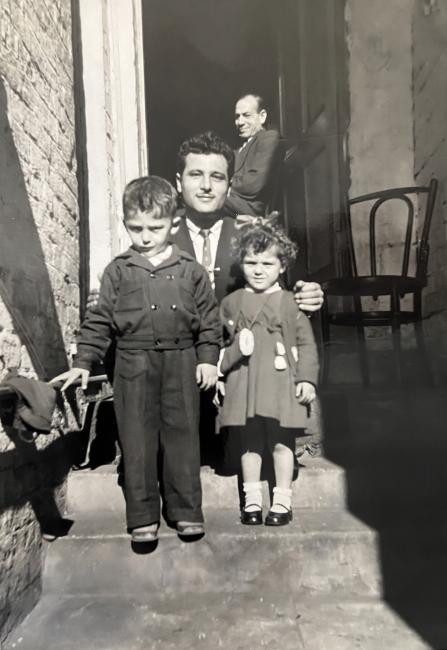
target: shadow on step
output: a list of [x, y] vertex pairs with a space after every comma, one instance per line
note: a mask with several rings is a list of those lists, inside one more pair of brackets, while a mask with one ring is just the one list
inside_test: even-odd
[[383, 390], [348, 387], [323, 391], [323, 408], [325, 424], [324, 448], [326, 457], [344, 468], [346, 473], [347, 503], [349, 510], [378, 533], [384, 598], [403, 619], [434, 649], [447, 648], [447, 625], [445, 621], [445, 604], [447, 600], [447, 453], [447, 401], [444, 387], [436, 389], [413, 386], [409, 388]]

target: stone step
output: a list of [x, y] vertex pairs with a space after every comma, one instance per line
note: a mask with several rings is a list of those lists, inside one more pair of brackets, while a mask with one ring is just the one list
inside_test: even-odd
[[343, 590], [361, 595], [377, 595], [381, 592], [380, 563], [376, 534], [352, 515], [338, 510], [295, 510], [293, 523], [285, 527], [244, 526], [240, 523], [237, 509], [205, 510], [207, 533], [202, 540], [192, 543], [182, 542], [174, 531], [162, 524], [158, 545], [154, 552], [143, 555], [133, 553], [122, 516], [117, 512], [79, 516], [69, 535], [50, 545], [45, 563], [44, 592], [77, 595], [145, 594], [162, 589], [164, 593], [246, 592], [260, 593], [267, 588], [271, 591], [306, 594], [311, 593], [325, 594]]
[[[117, 484], [116, 466], [106, 466], [91, 470], [82, 470], [72, 471], [68, 479], [67, 496], [67, 510], [72, 513], [85, 512], [124, 512], [124, 504], [122, 492]], [[293, 483], [294, 492], [293, 501], [294, 507], [307, 508], [344, 508], [346, 496], [344, 473], [341, 468], [323, 458], [311, 458], [307, 456], [302, 461], [298, 480]], [[219, 476], [210, 467], [202, 467], [201, 474], [204, 507], [229, 508], [234, 509], [239, 503], [237, 476]], [[268, 503], [267, 483], [264, 483], [265, 503]]]
[[[389, 606], [373, 598], [306, 599], [295, 594], [279, 594], [266, 591], [259, 593], [196, 593], [161, 595], [148, 592], [143, 600], [125, 595], [87, 596], [46, 595], [10, 640], [5, 650], [46, 650], [51, 647], [60, 650], [184, 650], [221, 648], [225, 650], [250, 650], [267, 647], [271, 650], [422, 650], [447, 647], [447, 624], [434, 616], [423, 623], [430, 641], [425, 640], [402, 620]], [[417, 617], [412, 623], [418, 629]]]

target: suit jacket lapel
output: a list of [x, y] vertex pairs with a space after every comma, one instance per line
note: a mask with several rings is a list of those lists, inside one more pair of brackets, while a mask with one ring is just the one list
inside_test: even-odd
[[215, 268], [223, 269], [228, 268], [231, 264], [230, 260], [231, 256], [230, 254], [231, 250], [231, 241], [235, 234], [235, 219], [228, 217], [224, 217], [216, 254]]
[[172, 236], [172, 241], [182, 250], [191, 254], [195, 259], [195, 253], [194, 248], [187, 226], [185, 217], [182, 217], [180, 223], [179, 228], [175, 235]]
[[256, 139], [258, 134], [255, 134], [251, 140], [247, 143], [241, 151], [237, 150], [235, 154], [235, 173], [240, 170], [243, 166], [252, 147]]

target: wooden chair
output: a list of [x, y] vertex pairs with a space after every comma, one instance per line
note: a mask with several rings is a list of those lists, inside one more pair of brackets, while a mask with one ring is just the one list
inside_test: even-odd
[[[429, 234], [438, 185], [437, 179], [432, 179], [428, 187], [416, 186], [384, 190], [361, 196], [349, 200], [349, 212], [347, 216], [347, 234], [351, 276], [329, 280], [321, 284], [326, 296], [322, 310], [322, 333], [323, 343], [329, 343], [331, 325], [351, 326], [355, 328], [363, 383], [369, 386], [369, 368], [364, 329], [367, 326], [390, 326], [392, 331], [394, 360], [397, 381], [401, 384], [401, 325], [405, 323], [414, 323], [416, 341], [428, 375], [431, 378], [422, 329], [421, 297], [423, 288], [427, 285], [427, 269], [429, 253]], [[400, 275], [378, 274], [376, 238], [377, 214], [387, 202], [398, 199], [406, 205], [406, 222], [401, 271]], [[359, 275], [354, 246], [354, 238], [352, 226], [352, 206], [367, 202], [372, 204], [369, 210], [369, 249], [370, 275]], [[420, 223], [420, 238], [416, 245], [415, 276], [408, 275], [414, 223], [415, 205], [420, 195], [426, 195], [425, 212]], [[378, 310], [367, 311], [362, 308], [362, 298], [372, 298], [377, 300], [379, 296], [389, 296], [389, 310]], [[349, 296], [352, 300], [352, 311], [330, 311], [330, 297], [341, 297], [338, 303], [343, 302], [345, 307]], [[329, 352], [325, 344], [322, 378], [323, 383], [327, 382], [329, 371]], [[401, 299], [408, 294], [413, 295], [413, 308], [409, 310], [401, 310]]]

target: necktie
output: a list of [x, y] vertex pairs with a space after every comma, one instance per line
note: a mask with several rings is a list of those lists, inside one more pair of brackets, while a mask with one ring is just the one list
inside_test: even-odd
[[198, 232], [203, 238], [204, 241], [203, 244], [202, 260], [201, 263], [207, 271], [211, 271], [212, 261], [211, 254], [210, 231], [209, 229], [202, 229]]

